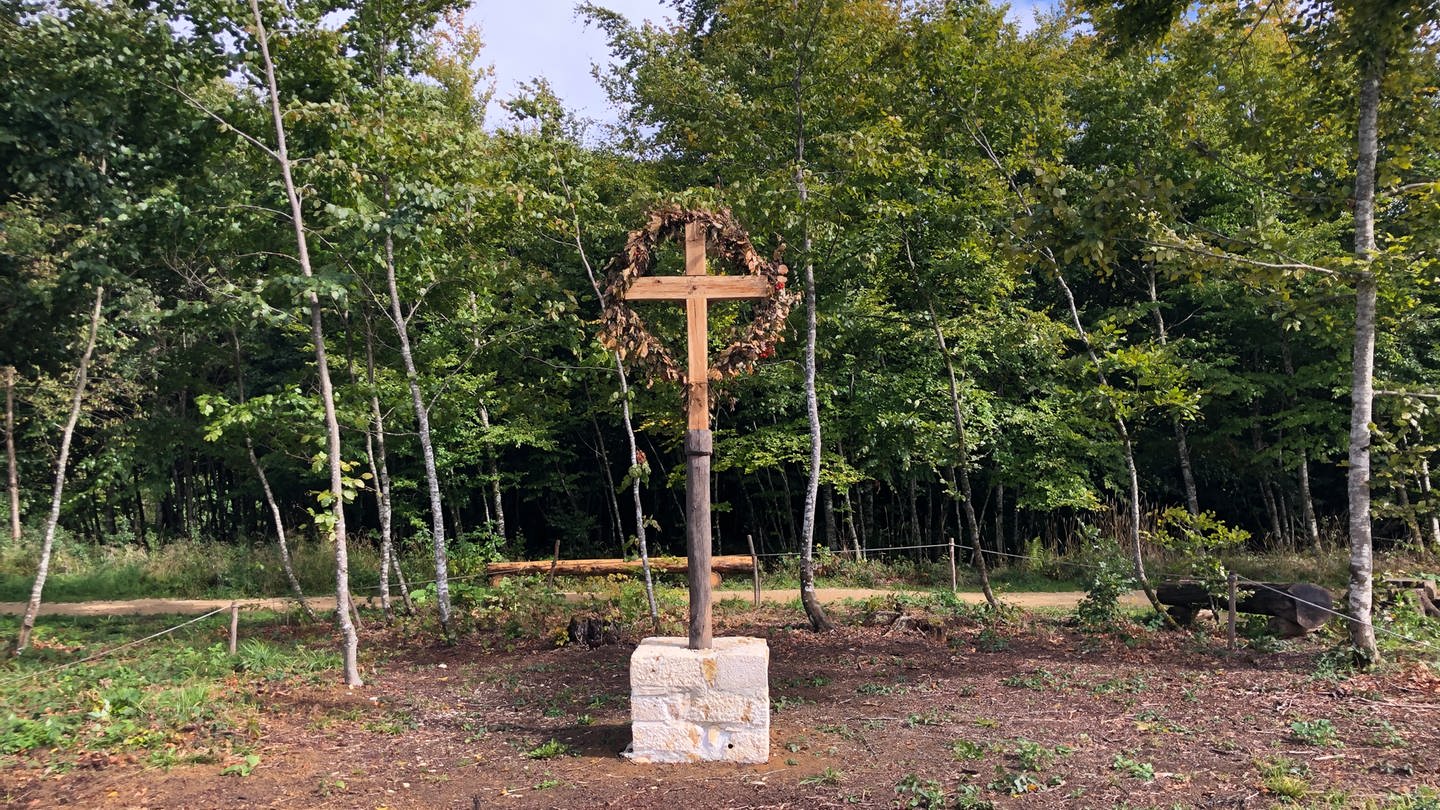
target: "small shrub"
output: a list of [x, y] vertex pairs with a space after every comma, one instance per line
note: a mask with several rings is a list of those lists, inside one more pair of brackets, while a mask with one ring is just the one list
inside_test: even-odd
[[843, 781], [844, 773], [832, 767], [827, 766], [821, 773], [804, 778], [799, 783], [803, 785], [822, 785], [837, 786]]
[[1129, 758], [1122, 754], [1116, 754], [1112, 764], [1112, 769], [1123, 773], [1133, 778], [1148, 782], [1155, 780], [1155, 773], [1153, 764]]
[[894, 791], [897, 795], [897, 806], [904, 808], [924, 808], [928, 810], [940, 810], [948, 804], [946, 792], [940, 782], [935, 780], [923, 780], [914, 774], [907, 774], [896, 784]]
[[250, 754], [243, 757], [243, 759], [224, 768], [219, 774], [223, 776], [228, 776], [247, 777], [260, 764], [261, 759], [258, 755]]
[[1262, 783], [1267, 791], [1288, 801], [1304, 799], [1309, 793], [1309, 785], [1304, 777], [1308, 775], [1308, 767], [1283, 757], [1277, 757], [1267, 760], [1257, 760], [1255, 764], [1262, 778]]
[[1292, 722], [1290, 726], [1293, 738], [1299, 742], [1320, 747], [1337, 747], [1341, 745], [1337, 737], [1337, 732], [1330, 720], [1323, 718], [1311, 721], [1299, 720]]
[[982, 743], [961, 739], [953, 743], [951, 747], [952, 757], [957, 760], [966, 761], [980, 760], [985, 757], [987, 749]]
[[541, 760], [551, 759], [571, 754], [571, 747], [552, 738], [525, 752], [525, 756], [530, 759]]
[[1123, 623], [1119, 599], [1133, 587], [1134, 581], [1124, 564], [1115, 559], [1101, 557], [1097, 563], [1086, 589], [1086, 596], [1076, 608], [1076, 617], [1082, 627], [1097, 631], [1109, 631], [1117, 629]]

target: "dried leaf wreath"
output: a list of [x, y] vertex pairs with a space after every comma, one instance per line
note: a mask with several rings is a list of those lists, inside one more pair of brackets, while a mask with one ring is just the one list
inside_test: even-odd
[[799, 292], [786, 289], [787, 267], [779, 261], [779, 249], [769, 261], [759, 256], [745, 231], [734, 220], [727, 209], [717, 212], [684, 209], [676, 205], [653, 210], [645, 227], [631, 232], [623, 251], [608, 264], [600, 338], [601, 344], [649, 371], [652, 382], [656, 378], [685, 384], [688, 376], [663, 344], [650, 334], [641, 318], [628, 304], [624, 296], [636, 278], [648, 274], [653, 264], [655, 247], [664, 240], [683, 236], [686, 225], [694, 221], [706, 224], [707, 252], [750, 274], [764, 276], [770, 281], [771, 295], [754, 301], [754, 320], [736, 333], [732, 342], [713, 357], [708, 373], [709, 380], [721, 380], [754, 370], [759, 361], [774, 354], [775, 345], [783, 339], [784, 324], [793, 304], [801, 298]]

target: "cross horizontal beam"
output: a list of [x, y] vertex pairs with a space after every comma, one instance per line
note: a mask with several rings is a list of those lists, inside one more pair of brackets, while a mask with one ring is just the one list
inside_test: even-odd
[[730, 276], [686, 276], [643, 276], [635, 279], [623, 297], [628, 300], [685, 300], [696, 297], [712, 301], [740, 300], [769, 297], [772, 283], [766, 277], [758, 275]]

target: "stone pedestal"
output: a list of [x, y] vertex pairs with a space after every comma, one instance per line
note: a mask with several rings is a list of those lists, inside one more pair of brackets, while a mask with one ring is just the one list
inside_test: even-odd
[[744, 637], [715, 637], [711, 650], [688, 650], [686, 637], [651, 637], [643, 640], [631, 656], [632, 745], [624, 755], [638, 763], [677, 763], [707, 761], [762, 763], [769, 759], [768, 645], [764, 639]]

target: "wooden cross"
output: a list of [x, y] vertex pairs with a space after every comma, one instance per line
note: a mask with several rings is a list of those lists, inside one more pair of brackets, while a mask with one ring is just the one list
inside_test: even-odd
[[623, 296], [628, 300], [658, 300], [685, 301], [687, 317], [687, 428], [685, 446], [687, 461], [687, 504], [688, 577], [690, 602], [689, 648], [706, 650], [712, 646], [710, 465], [713, 443], [709, 420], [708, 375], [708, 304], [713, 301], [742, 300], [768, 297], [772, 293], [771, 280], [759, 275], [709, 276], [706, 267], [706, 224], [691, 221], [685, 228], [685, 270], [682, 276], [643, 276], [635, 279]]

